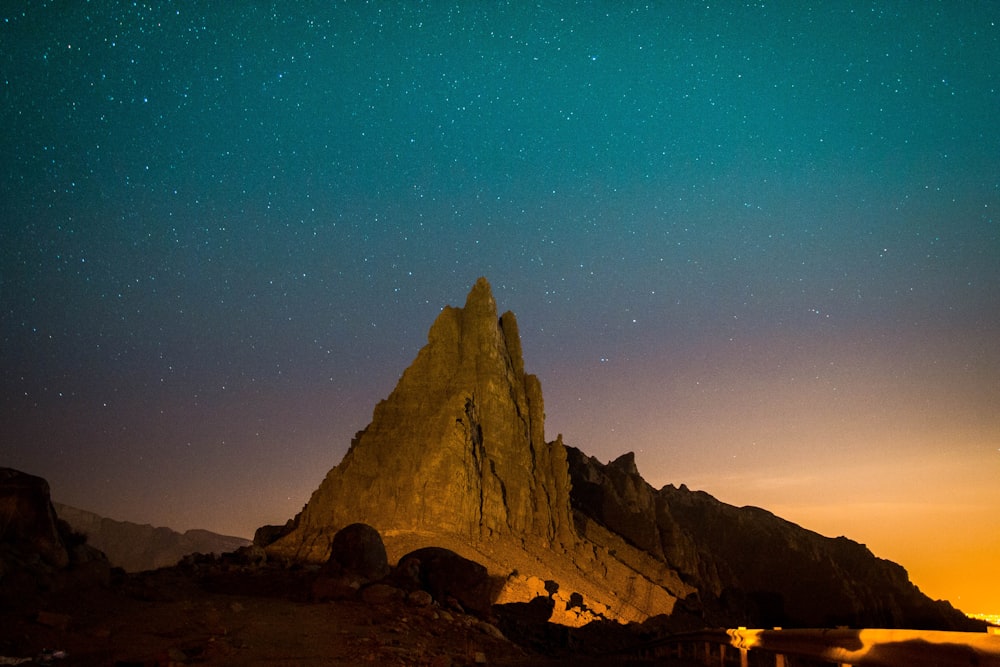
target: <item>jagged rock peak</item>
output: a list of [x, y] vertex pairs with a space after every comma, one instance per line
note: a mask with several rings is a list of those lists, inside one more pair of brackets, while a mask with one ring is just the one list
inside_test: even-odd
[[609, 464], [610, 468], [616, 469], [626, 474], [630, 475], [639, 476], [639, 472], [635, 460], [635, 453], [630, 451], [620, 456]]
[[467, 296], [465, 305], [463, 310], [469, 313], [481, 313], [492, 314], [494, 319], [497, 311], [495, 300], [492, 294], [492, 290], [488, 280], [484, 277], [479, 277], [470, 290]]
[[525, 373], [516, 318], [509, 311], [499, 317], [488, 280], [479, 277], [469, 293], [463, 308], [444, 307], [430, 328], [427, 342], [388, 397], [376, 406], [371, 423], [357, 435], [344, 459], [327, 475], [293, 525], [291, 532], [273, 545], [270, 550], [300, 558], [325, 560], [335, 531], [349, 523], [366, 522], [380, 531], [447, 532], [471, 541], [506, 536], [518, 541], [567, 542], [574, 539], [569, 503], [569, 480], [565, 449], [560, 439], [548, 444], [544, 439], [544, 408], [540, 383], [535, 376]]

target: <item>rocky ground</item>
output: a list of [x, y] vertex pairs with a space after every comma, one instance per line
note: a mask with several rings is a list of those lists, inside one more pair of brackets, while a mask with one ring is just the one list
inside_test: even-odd
[[[588, 664], [589, 658], [561, 648], [544, 653], [506, 638], [494, 623], [438, 604], [422, 596], [401, 597], [384, 588], [330, 601], [315, 601], [311, 590], [317, 580], [314, 572], [266, 567], [238, 569], [187, 565], [138, 574], [116, 573], [109, 584], [46, 594], [0, 609], [0, 664], [23, 664], [148, 666], [198, 664], [237, 665], [411, 665], [424, 666]], [[621, 659], [604, 657], [592, 664], [630, 664]]]
[[[247, 546], [221, 556], [192, 554], [173, 567], [131, 574], [112, 566], [107, 557], [55, 516], [45, 479], [0, 467], [0, 665], [110, 665], [116, 667], [203, 664], [232, 665], [404, 665], [443, 667], [486, 665], [630, 664], [608, 655], [624, 646], [633, 646], [651, 631], [596, 617], [571, 592], [564, 595], [554, 582], [512, 574], [507, 579], [491, 576], [486, 567], [447, 548], [410, 543], [405, 536], [394, 540], [394, 548], [411, 549], [390, 564], [383, 539], [373, 527], [359, 523], [344, 527], [334, 535], [328, 561], [321, 565], [270, 557], [260, 545]], [[523, 596], [499, 605], [497, 591], [511, 580], [528, 588]], [[575, 628], [548, 622], [558, 606], [562, 616], [584, 626]], [[493, 557], [506, 559], [501, 549]]]

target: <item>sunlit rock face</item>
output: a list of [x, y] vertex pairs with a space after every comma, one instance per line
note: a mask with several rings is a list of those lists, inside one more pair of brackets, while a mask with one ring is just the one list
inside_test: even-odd
[[485, 566], [498, 585], [497, 600], [529, 602], [535, 593], [511, 583], [520, 580], [516, 572], [555, 582], [554, 602], [580, 600], [570, 615], [564, 603], [559, 622], [581, 624], [594, 617], [637, 622], [654, 615], [671, 613], [677, 600], [695, 591], [660, 561], [593, 524], [586, 540], [575, 532], [570, 503], [570, 478], [563, 440], [545, 441], [542, 390], [536, 377], [525, 373], [516, 319], [509, 312], [499, 316], [487, 281], [481, 278], [473, 287], [463, 308], [445, 307], [431, 327], [427, 342], [389, 397], [376, 406], [371, 424], [357, 435], [342, 462], [329, 472], [301, 513], [283, 527], [262, 527], [255, 538], [273, 556], [318, 562], [327, 560], [335, 532], [349, 524], [363, 521], [382, 533], [391, 559], [425, 546], [446, 547]]
[[389, 397], [376, 406], [371, 424], [357, 435], [342, 462], [329, 472], [304, 509], [291, 533], [269, 547], [270, 551], [311, 560], [325, 560], [337, 529], [360, 520], [385, 533], [404, 531], [450, 533], [471, 541], [508, 537], [545, 544], [574, 541], [569, 505], [569, 482], [564, 448], [561, 442], [545, 443], [542, 392], [536, 376], [525, 374], [516, 319], [509, 311], [499, 318], [488, 281], [480, 277], [469, 294], [464, 308], [445, 307], [429, 330], [428, 341]]

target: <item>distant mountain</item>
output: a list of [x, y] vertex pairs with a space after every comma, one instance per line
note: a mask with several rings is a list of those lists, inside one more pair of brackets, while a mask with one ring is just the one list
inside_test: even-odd
[[954, 630], [983, 628], [944, 602], [931, 601], [910, 582], [903, 567], [875, 557], [865, 546], [844, 538], [829, 539], [756, 508], [735, 508], [705, 494], [667, 486], [657, 492], [640, 477], [631, 453], [605, 465], [564, 444], [561, 436], [547, 443], [544, 438], [544, 409], [540, 381], [525, 372], [517, 323], [511, 312], [499, 316], [488, 282], [481, 277], [469, 293], [464, 308], [444, 307], [430, 329], [427, 342], [388, 398], [376, 405], [371, 423], [356, 436], [340, 464], [330, 470], [301, 513], [284, 525], [259, 528], [254, 540], [273, 557], [322, 563], [329, 557], [334, 534], [349, 523], [364, 522], [381, 532], [391, 559], [425, 546], [443, 546], [484, 565], [497, 583], [497, 603], [532, 603], [538, 596], [548, 597], [549, 621], [582, 626], [594, 620], [643, 621], [657, 616], [676, 627], [810, 627], [839, 625]]
[[228, 553], [250, 544], [249, 540], [237, 537], [221, 535], [205, 530], [195, 529], [180, 533], [168, 528], [109, 519], [88, 511], [53, 502], [57, 515], [71, 526], [74, 531], [85, 534], [90, 545], [105, 553], [113, 566], [120, 567], [129, 572], [137, 572], [175, 565], [184, 556], [193, 553]]

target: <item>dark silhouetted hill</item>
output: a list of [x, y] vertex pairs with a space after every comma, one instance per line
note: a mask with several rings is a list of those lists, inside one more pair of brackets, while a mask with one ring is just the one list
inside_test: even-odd
[[216, 554], [228, 553], [247, 545], [251, 542], [242, 538], [217, 534], [206, 530], [195, 529], [180, 533], [168, 528], [115, 520], [103, 517], [91, 512], [58, 503], [53, 503], [58, 516], [69, 524], [74, 530], [87, 536], [88, 543], [106, 554], [112, 565], [130, 572], [150, 570], [174, 565], [183, 557], [191, 553]]
[[760, 508], [729, 506], [706, 493], [668, 485], [657, 491], [642, 479], [630, 452], [605, 465], [572, 447], [567, 448], [572, 485], [572, 503], [579, 532], [586, 537], [595, 523], [654, 556], [699, 589], [699, 605], [707, 618], [727, 626], [766, 627], [850, 627], [977, 630], [983, 627], [945, 602], [931, 600], [910, 582], [906, 570], [894, 562], [879, 558], [863, 545], [844, 537], [829, 538], [801, 527]]

